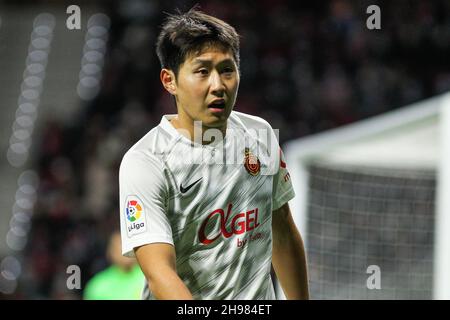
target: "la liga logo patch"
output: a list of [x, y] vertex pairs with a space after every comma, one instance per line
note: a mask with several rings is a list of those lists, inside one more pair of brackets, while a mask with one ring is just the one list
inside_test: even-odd
[[144, 207], [142, 201], [136, 196], [128, 196], [125, 203], [125, 210], [127, 233], [129, 237], [146, 231], [146, 225]]
[[141, 217], [142, 213], [142, 207], [137, 200], [131, 200], [127, 202], [126, 213], [127, 219], [131, 222], [133, 222], [137, 220]]

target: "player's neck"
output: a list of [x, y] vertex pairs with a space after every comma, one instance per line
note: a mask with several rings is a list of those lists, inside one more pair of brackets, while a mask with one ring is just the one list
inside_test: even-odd
[[[213, 129], [202, 125], [201, 128], [201, 132], [199, 132], [200, 127], [196, 128], [196, 125], [192, 119], [187, 119], [179, 115], [175, 116], [177, 117], [171, 119], [170, 122], [174, 128], [178, 130], [181, 134], [185, 136], [189, 139], [194, 142], [200, 142], [204, 145], [208, 145], [212, 142], [216, 142], [216, 140], [211, 141], [210, 137], [205, 139], [205, 137], [209, 135], [205, 135], [206, 130]], [[215, 129], [220, 131], [222, 139], [225, 138], [226, 130], [227, 127], [226, 122], [223, 126], [219, 128], [213, 128]], [[218, 135], [214, 135], [215, 138]], [[197, 136], [201, 135], [201, 137]]]

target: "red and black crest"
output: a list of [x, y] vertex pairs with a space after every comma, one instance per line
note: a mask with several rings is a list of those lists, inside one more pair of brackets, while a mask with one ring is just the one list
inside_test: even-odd
[[250, 152], [249, 148], [245, 148], [245, 160], [244, 165], [248, 173], [254, 176], [258, 175], [260, 171], [260, 167], [261, 167], [259, 159], [254, 155]]

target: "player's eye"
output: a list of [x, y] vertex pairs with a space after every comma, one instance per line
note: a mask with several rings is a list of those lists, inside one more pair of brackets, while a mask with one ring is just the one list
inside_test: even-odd
[[208, 70], [203, 68], [204, 69], [200, 69], [195, 72], [196, 73], [202, 75], [208, 75], [209, 73], [209, 71]]
[[233, 69], [235, 68], [230, 67], [226, 67], [224, 68], [223, 68], [221, 73], [225, 76], [225, 77], [230, 78], [232, 77], [235, 70]]

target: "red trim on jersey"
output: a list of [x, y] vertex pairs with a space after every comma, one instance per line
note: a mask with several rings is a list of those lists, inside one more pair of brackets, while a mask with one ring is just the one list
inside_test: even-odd
[[280, 147], [279, 151], [280, 155], [280, 165], [282, 168], [286, 168], [286, 164], [282, 159], [282, 151]]

